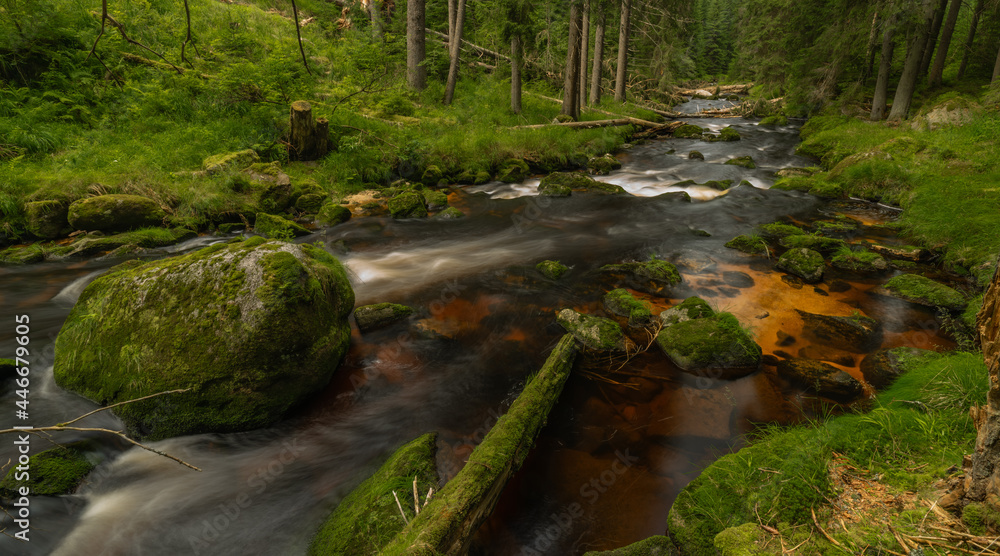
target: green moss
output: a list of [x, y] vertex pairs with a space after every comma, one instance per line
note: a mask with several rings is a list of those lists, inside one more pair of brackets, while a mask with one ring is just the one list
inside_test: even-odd
[[585, 174], [577, 172], [554, 172], [542, 178], [538, 187], [539, 195], [560, 197], [570, 195], [572, 190], [588, 190], [602, 185]]
[[455, 219], [464, 218], [465, 214], [459, 209], [454, 207], [448, 207], [434, 216], [433, 219], [436, 220], [451, 220]]
[[28, 202], [24, 204], [24, 209], [27, 229], [35, 236], [44, 239], [54, 239], [60, 237], [70, 230], [68, 219], [68, 207], [64, 202], [57, 200], [45, 200], [43, 201]]
[[68, 208], [68, 222], [74, 229], [82, 230], [120, 231], [162, 224], [165, 214], [156, 202], [149, 198], [135, 195], [119, 195], [115, 194], [92, 197], [73, 202]]
[[306, 194], [299, 197], [298, 198], [295, 203], [295, 208], [299, 211], [307, 213], [317, 213], [320, 209], [327, 198], [325, 194]]
[[609, 319], [579, 313], [570, 309], [563, 309], [557, 314], [556, 319], [558, 323], [584, 345], [589, 348], [598, 351], [624, 351], [626, 346], [624, 334], [617, 323]]
[[751, 156], [744, 156], [740, 157], [736, 157], [728, 160], [723, 164], [730, 165], [734, 165], [742, 167], [749, 169], [756, 169], [756, 165], [753, 160]]
[[716, 190], [723, 191], [729, 188], [732, 184], [734, 180], [723, 180], [719, 181], [715, 180], [711, 180], [699, 185], [706, 186]]
[[766, 242], [761, 237], [754, 235], [739, 235], [734, 238], [725, 244], [725, 247], [736, 249], [745, 253], [752, 254], [761, 254], [769, 252]]
[[767, 543], [769, 535], [762, 530], [757, 523], [750, 522], [739, 526], [727, 528], [716, 535], [713, 546], [719, 551], [719, 556], [756, 556], [765, 553], [763, 546]]
[[689, 320], [710, 317], [715, 314], [714, 310], [702, 299], [696, 296], [693, 296], [686, 299], [679, 304], [663, 312], [659, 316], [660, 320], [665, 327]]
[[423, 196], [419, 192], [412, 191], [399, 194], [389, 200], [388, 206], [391, 217], [399, 219], [406, 218], [422, 218], [428, 216], [428, 211]]
[[831, 263], [834, 267], [848, 270], [866, 272], [879, 272], [888, 270], [889, 266], [887, 261], [879, 255], [866, 249], [854, 250], [848, 247], [845, 247], [837, 250], [831, 259]]
[[784, 126], [788, 124], [788, 118], [783, 115], [779, 114], [766, 117], [761, 120], [758, 125], [766, 127]]
[[29, 487], [31, 495], [53, 496], [71, 493], [95, 466], [86, 457], [83, 451], [74, 447], [57, 446], [31, 456], [29, 461], [30, 471], [30, 480], [23, 482], [15, 481], [16, 469], [11, 468], [0, 484], [0, 495], [10, 498], [14, 497], [21, 487]]
[[610, 154], [605, 154], [601, 156], [592, 158], [588, 160], [587, 165], [588, 169], [595, 175], [606, 175], [613, 171], [621, 168], [623, 164]]
[[360, 330], [365, 332], [386, 326], [392, 323], [405, 318], [414, 313], [414, 309], [408, 306], [394, 303], [385, 302], [376, 304], [357, 307], [354, 312], [355, 320]]
[[202, 169], [211, 174], [227, 171], [231, 171], [240, 170], [249, 167], [254, 163], [258, 163], [260, 159], [256, 152], [251, 149], [214, 155], [207, 157], [203, 160]]
[[779, 222], [775, 222], [759, 226], [757, 231], [764, 237], [770, 240], [776, 240], [791, 236], [805, 235], [805, 231], [796, 226]]
[[258, 162], [252, 164], [246, 169], [253, 173], [265, 175], [273, 177], [278, 177], [282, 172], [280, 162], [276, 161], [264, 163]]
[[115, 267], [88, 285], [67, 318], [57, 338], [53, 373], [57, 384], [106, 405], [168, 390], [190, 388], [188, 393], [168, 395], [114, 409], [132, 436], [155, 439], [194, 433], [248, 430], [271, 425], [328, 382], [349, 343], [350, 329], [347, 320], [355, 299], [342, 265], [318, 246], [268, 242], [259, 237], [250, 240], [217, 244], [189, 254], [144, 264], [133, 262]]
[[681, 277], [675, 265], [669, 262], [657, 259], [641, 262], [634, 262], [606, 265], [602, 267], [603, 271], [623, 274], [628, 282], [634, 284], [636, 288], [643, 289], [651, 288], [656, 289], [668, 288], [681, 283]]
[[662, 536], [654, 536], [621, 548], [605, 551], [593, 551], [584, 553], [584, 556], [666, 556], [674, 551], [674, 545], [668, 537]]
[[807, 234], [787, 236], [778, 241], [780, 245], [788, 249], [800, 249], [804, 248], [821, 252], [822, 253], [831, 253], [843, 248], [847, 245], [843, 240]]
[[421, 176], [421, 181], [424, 185], [435, 186], [444, 178], [444, 174], [439, 166], [435, 165], [428, 165]]
[[675, 129], [672, 136], [679, 138], [701, 138], [702, 134], [707, 130], [696, 125], [690, 124], [685, 124]]
[[550, 280], [557, 280], [570, 269], [558, 261], [550, 260], [546, 260], [538, 263], [535, 267], [537, 271]]
[[611, 313], [628, 318], [628, 325], [635, 327], [640, 327], [649, 324], [652, 317], [649, 307], [645, 304], [639, 301], [626, 290], [620, 288], [608, 292], [604, 297], [604, 306]]
[[297, 179], [293, 185], [292, 184], [291, 195], [293, 200], [297, 200], [304, 195], [313, 195], [326, 196], [327, 192], [314, 179], [308, 178], [303, 179]]
[[254, 225], [254, 232], [265, 237], [275, 239], [287, 240], [297, 237], [307, 235], [312, 232], [302, 226], [290, 220], [274, 215], [263, 213], [258, 213]]
[[327, 226], [333, 226], [348, 221], [352, 216], [351, 212], [347, 207], [334, 203], [328, 203], [322, 207], [317, 216], [318, 221]]
[[498, 180], [506, 183], [521, 182], [530, 176], [530, 169], [527, 163], [521, 159], [508, 159], [503, 165], [497, 176]]
[[824, 260], [821, 254], [811, 249], [803, 248], [792, 248], [785, 252], [779, 259], [776, 264], [776, 268], [783, 270], [799, 277], [808, 282], [817, 282], [821, 280], [825, 266]]
[[0, 252], [0, 262], [13, 265], [32, 264], [42, 262], [45, 258], [45, 252], [40, 244], [32, 244], [27, 246], [18, 246], [10, 247]]
[[713, 135], [706, 133], [701, 136], [702, 139], [709, 142], [728, 142], [741, 140], [741, 137], [737, 131], [728, 126], [722, 129], [721, 128], [719, 135]]
[[903, 274], [893, 278], [886, 283], [882, 291], [898, 298], [920, 304], [947, 309], [953, 311], [964, 311], [967, 306], [967, 301], [961, 293], [943, 284], [916, 274]]
[[161, 228], [145, 228], [124, 233], [101, 237], [85, 237], [68, 246], [61, 255], [68, 256], [88, 256], [103, 252], [110, 251], [128, 245], [134, 245], [144, 248], [154, 248], [168, 246], [196, 236], [190, 229], [184, 228], [165, 229]]
[[688, 372], [696, 372], [708, 369], [717, 369], [731, 371], [719, 377], [732, 378], [745, 375], [758, 369], [760, 364], [762, 352], [760, 347], [731, 313], [715, 313], [711, 316], [678, 322], [661, 330], [656, 339], [657, 343], [675, 365]]
[[704, 155], [699, 151], [693, 150], [688, 153], [688, 159], [695, 160], [705, 160], [705, 159]]
[[860, 226], [857, 222], [849, 218], [841, 217], [832, 222], [826, 221], [819, 221], [814, 224], [815, 229], [822, 235], [831, 235], [852, 233], [858, 231]]
[[976, 319], [979, 312], [982, 309], [984, 296], [981, 294], [969, 301], [961, 316], [961, 321], [970, 330], [976, 330]]
[[445, 192], [437, 190], [431, 190], [429, 189], [422, 192], [426, 204], [430, 210], [439, 210], [448, 206], [448, 196]]
[[344, 498], [326, 520], [311, 542], [308, 552], [309, 556], [327, 556], [349, 554], [360, 556], [375, 555], [406, 526], [396, 504], [394, 491], [409, 519], [414, 519], [413, 509], [414, 505], [412, 482], [416, 477], [419, 492], [425, 492], [431, 487], [437, 489], [439, 481], [435, 465], [436, 435], [432, 433], [420, 437], [401, 447], [370, 477], [363, 482]]

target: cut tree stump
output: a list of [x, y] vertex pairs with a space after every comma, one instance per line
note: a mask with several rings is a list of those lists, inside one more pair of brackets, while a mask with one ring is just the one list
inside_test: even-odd
[[300, 100], [292, 103], [290, 113], [289, 160], [307, 161], [316, 160], [326, 155], [329, 149], [329, 122], [324, 118], [314, 120], [309, 102]]

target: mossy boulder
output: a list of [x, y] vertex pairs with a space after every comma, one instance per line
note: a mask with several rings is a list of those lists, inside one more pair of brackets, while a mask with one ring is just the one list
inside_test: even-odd
[[570, 309], [562, 309], [557, 315], [557, 322], [581, 343], [588, 348], [598, 351], [626, 351], [626, 339], [619, 325], [610, 319], [583, 314]]
[[507, 183], [519, 182], [523, 181], [530, 176], [530, 169], [528, 163], [521, 159], [510, 159], [503, 164], [496, 178], [500, 181]]
[[295, 208], [299, 211], [306, 213], [317, 213], [321, 208], [323, 204], [327, 199], [325, 194], [305, 194], [296, 199], [295, 204]]
[[346, 207], [342, 205], [334, 203], [328, 203], [320, 209], [316, 219], [321, 223], [327, 226], [333, 226], [348, 221], [352, 215], [350, 210]]
[[790, 249], [783, 254], [776, 263], [776, 268], [802, 278], [806, 283], [819, 282], [822, 278], [825, 266], [824, 259], [820, 253], [811, 249], [801, 248]]
[[608, 292], [603, 299], [605, 309], [614, 314], [628, 318], [628, 325], [635, 327], [639, 327], [644, 326], [650, 323], [652, 316], [649, 307], [635, 298], [634, 296], [625, 289], [620, 288]]
[[883, 272], [889, 269], [889, 264], [884, 258], [877, 254], [865, 249], [858, 250], [842, 249], [837, 251], [831, 259], [832, 266], [841, 269], [868, 273]]
[[958, 312], [966, 309], [967, 301], [960, 292], [941, 283], [916, 274], [903, 274], [893, 278], [882, 287], [876, 288], [874, 292], [918, 304]]
[[673, 136], [679, 138], [691, 138], [700, 139], [707, 130], [699, 126], [691, 124], [684, 124], [674, 130]]
[[136, 228], [161, 225], [166, 214], [155, 201], [147, 197], [132, 195], [111, 194], [77, 200], [69, 206], [67, 216], [69, 224], [76, 230], [124, 231]]
[[788, 120], [787, 116], [779, 114], [766, 117], [761, 120], [758, 125], [765, 127], [770, 127], [783, 126], [788, 124]]
[[668, 327], [683, 322], [691, 320], [710, 317], [714, 315], [715, 311], [701, 298], [694, 296], [686, 299], [679, 304], [659, 314], [659, 318], [664, 327]]
[[435, 215], [432, 219], [435, 220], [452, 220], [457, 219], [464, 218], [465, 214], [459, 209], [454, 207], [448, 207]]
[[569, 269], [569, 268], [558, 261], [550, 260], [546, 260], [538, 263], [535, 267], [537, 271], [550, 280], [557, 280], [563, 276]]
[[[344, 498], [325, 521], [314, 537], [308, 549], [309, 556], [322, 556], [348, 554], [359, 556], [377, 556], [384, 546], [403, 530], [406, 525], [396, 503], [396, 495], [409, 520], [414, 518], [414, 500], [412, 484], [416, 477], [419, 493], [426, 493], [428, 488], [433, 487], [437, 490], [439, 480], [435, 463], [436, 435], [432, 433], [421, 436], [396, 450], [379, 469]], [[417, 500], [417, 505], [422, 504], [424, 500]]]
[[877, 347], [881, 344], [883, 337], [882, 325], [876, 320], [858, 312], [850, 316], [835, 316], [812, 313], [796, 309], [804, 322], [804, 330], [820, 343], [849, 351], [864, 352]]
[[421, 176], [421, 182], [426, 185], [431, 186], [435, 186], [444, 178], [444, 174], [440, 167], [436, 165], [428, 165]]
[[804, 248], [824, 253], [831, 253], [846, 248], [847, 244], [843, 240], [835, 238], [831, 238], [808, 234], [794, 235], [785, 237], [779, 240], [779, 245], [789, 249], [800, 249]]
[[666, 293], [674, 286], [680, 283], [682, 279], [675, 265], [667, 261], [656, 259], [641, 262], [629, 262], [602, 266], [602, 271], [620, 279], [622, 283], [637, 290], [658, 295]]
[[35, 264], [44, 261], [46, 257], [45, 252], [40, 244], [36, 243], [25, 246], [17, 246], [9, 247], [0, 253], [0, 263], [11, 265]]
[[544, 196], [561, 197], [570, 195], [572, 191], [578, 191], [593, 192], [605, 194], [625, 194], [625, 190], [620, 186], [597, 181], [585, 174], [577, 172], [554, 172], [542, 178], [538, 188], [539, 194]]
[[202, 169], [210, 174], [219, 173], [225, 171], [238, 171], [249, 167], [253, 164], [261, 161], [257, 153], [251, 149], [214, 155], [205, 158], [202, 164]]
[[414, 313], [414, 309], [408, 306], [399, 304], [385, 302], [387, 303], [381, 303], [357, 307], [354, 312], [354, 317], [359, 329], [363, 332], [366, 332], [387, 326], [397, 321], [404, 319]]
[[706, 141], [711, 142], [728, 142], [741, 140], [740, 134], [734, 129], [728, 126], [720, 130], [719, 135], [703, 134], [701, 138]]
[[694, 150], [693, 150], [688, 153], [688, 159], [691, 160], [700, 160], [704, 161], [705, 159], [704, 155], [700, 151]]
[[762, 351], [760, 347], [731, 313], [715, 313], [710, 316], [682, 321], [665, 328], [657, 335], [656, 342], [663, 351], [678, 368], [690, 373], [704, 374], [721, 379], [733, 379], [748, 375], [758, 370], [760, 366]]
[[25, 203], [24, 207], [26, 226], [29, 232], [41, 239], [53, 239], [64, 236], [70, 229], [68, 218], [68, 206], [61, 200], [44, 200]]
[[716, 190], [723, 191], [728, 189], [732, 186], [733, 180], [710, 180], [700, 185], [708, 187]]
[[780, 361], [777, 366], [777, 374], [794, 384], [825, 397], [840, 401], [850, 401], [855, 399], [863, 393], [863, 386], [859, 381], [846, 372], [825, 362], [815, 360], [794, 358]]
[[862, 359], [859, 368], [866, 382], [874, 388], [881, 390], [888, 387], [900, 376], [907, 371], [914, 360], [936, 353], [930, 350], [908, 347], [898, 347], [893, 349], [880, 350], [870, 354]]
[[297, 223], [278, 216], [265, 213], [258, 213], [255, 220], [254, 227], [254, 232], [259, 235], [273, 239], [282, 239], [286, 240], [310, 234], [310, 231]]
[[422, 191], [426, 205], [429, 210], [441, 210], [448, 206], [448, 196], [444, 191], [426, 189], [426, 190]]
[[428, 216], [428, 210], [423, 195], [415, 191], [409, 191], [398, 194], [388, 201], [388, 208], [391, 216], [396, 219], [411, 218], [422, 218]]
[[21, 487], [28, 487], [32, 496], [54, 496], [72, 493], [85, 477], [95, 466], [86, 456], [83, 450], [74, 445], [51, 448], [31, 456], [29, 460], [30, 478], [24, 482], [15, 480], [16, 469], [12, 466], [0, 484], [0, 496], [7, 498], [14, 499]]
[[294, 201], [291, 184], [269, 183], [261, 184], [256, 196], [256, 204], [260, 211], [272, 214], [280, 213], [291, 207]]
[[740, 235], [735, 237], [731, 240], [725, 243], [725, 247], [735, 249], [750, 254], [764, 254], [769, 252], [766, 242], [760, 236]]
[[325, 196], [327, 192], [313, 179], [309, 178], [298, 180], [292, 185], [291, 194], [293, 200], [297, 200], [304, 195], [316, 195]]
[[742, 167], [749, 169], [756, 169], [756, 165], [751, 156], [743, 156], [741, 157], [736, 157], [726, 161], [724, 164], [729, 165], [734, 165]]
[[597, 175], [606, 175], [613, 171], [621, 168], [623, 164], [610, 154], [604, 154], [604, 155], [590, 158], [587, 162], [587, 167], [592, 174]]
[[94, 237], [90, 236], [81, 238], [67, 247], [67, 251], [61, 256], [72, 257], [78, 257], [89, 256], [104, 252], [115, 250], [128, 245], [134, 245], [141, 248], [154, 248], [167, 246], [195, 237], [196, 233], [186, 228], [177, 228], [167, 229], [156, 227], [152, 227], [106, 236]]
[[616, 549], [605, 551], [593, 551], [587, 552], [582, 556], [667, 556], [674, 553], [675, 548], [670, 538], [665, 536], [653, 536], [638, 542]]
[[103, 405], [107, 405], [169, 390], [188, 388], [189, 392], [158, 397], [113, 409], [131, 436], [155, 440], [186, 434], [243, 431], [272, 425], [327, 383], [347, 349], [351, 332], [347, 319], [354, 306], [354, 295], [342, 265], [320, 247], [254, 239], [217, 244], [189, 254], [144, 264], [134, 261], [119, 265], [88, 285], [67, 318], [57, 338], [53, 373], [57, 384]]

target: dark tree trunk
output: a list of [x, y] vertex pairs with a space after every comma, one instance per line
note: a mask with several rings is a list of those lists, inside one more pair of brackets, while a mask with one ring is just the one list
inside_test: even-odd
[[875, 49], [878, 37], [878, 25], [880, 21], [880, 13], [876, 12], [873, 17], [870, 32], [866, 53], [866, 64], [862, 76], [862, 83], [866, 83], [871, 76], [874, 66], [875, 55], [877, 54]]
[[326, 119], [313, 120], [310, 103], [306, 101], [294, 101], [291, 106], [290, 112], [289, 159], [294, 160], [305, 161], [316, 160], [326, 155], [328, 151], [329, 139], [329, 125]]
[[[456, 85], [460, 53], [460, 44], [463, 30], [466, 0], [458, 0], [454, 10], [455, 19], [454, 30], [449, 41], [449, 46], [451, 57], [444, 101], [444, 105], [450, 105], [453, 99]], [[450, 4], [456, 0], [450, 0]]]
[[601, 74], [604, 51], [604, 44], [606, 21], [606, 13], [602, 6], [598, 6], [599, 14], [595, 30], [594, 53], [590, 93], [590, 105], [598, 105], [601, 95]]
[[891, 70], [894, 47], [893, 39], [898, 18], [898, 14], [894, 14], [889, 20], [885, 22], [885, 27], [881, 52], [879, 70], [877, 78], [871, 114], [871, 120], [876, 121], [880, 121], [885, 115], [889, 76]]
[[927, 75], [941, 28], [947, 6], [948, 0], [940, 0], [940, 3], [934, 13], [929, 35], [921, 61], [919, 68], [918, 77]]
[[968, 500], [985, 502], [995, 511], [1000, 510], [1000, 273], [995, 272], [990, 286], [985, 295], [982, 309], [977, 316], [977, 328], [989, 378], [989, 388], [984, 419], [980, 409], [980, 419], [976, 419], [978, 430], [975, 452], [972, 457], [972, 467], [966, 478], [965, 495]]
[[993, 72], [991, 83], [996, 84], [1000, 75], [1000, 51], [999, 49]]
[[957, 76], [958, 80], [962, 79], [967, 68], [969, 55], [972, 49], [979, 20], [984, 9], [985, 4], [985, 0], [978, 0], [970, 24], [969, 32], [967, 38], [963, 51], [962, 58]]
[[408, 0], [407, 5], [407, 80], [410, 88], [416, 90], [423, 90], [426, 86], [426, 69], [423, 64], [426, 55], [425, 38], [425, 28], [426, 24], [425, 11], [425, 0]]
[[590, 8], [590, 0], [584, 0], [582, 6], [581, 47], [581, 52], [578, 77], [579, 91], [579, 105], [581, 108], [587, 104], [587, 94], [586, 79], [588, 67], [589, 49], [589, 40], [590, 32], [589, 28], [590, 22], [589, 16]]
[[627, 64], [632, 0], [622, 0], [621, 13], [621, 20], [619, 32], [618, 59], [615, 88], [615, 100], [619, 102], [624, 102], [626, 97]]
[[579, 118], [580, 112], [578, 79], [579, 81], [580, 35], [580, 28], [582, 24], [582, 9], [578, 2], [574, 2], [570, 5], [569, 20], [569, 29], [567, 59], [565, 68], [564, 83], [564, 94], [561, 114], [568, 115], [575, 120]]
[[945, 22], [928, 82], [931, 87], [936, 87], [940, 85], [942, 81], [945, 63], [955, 26], [958, 19], [960, 9], [962, 5], [962, 0], [951, 0], [951, 5]]
[[520, 114], [522, 110], [521, 101], [521, 95], [522, 91], [521, 80], [522, 49], [520, 35], [514, 34], [511, 39], [511, 109], [516, 114]]
[[923, 0], [920, 9], [920, 21], [916, 33], [909, 46], [903, 70], [894, 98], [892, 107], [888, 118], [890, 121], [904, 119], [907, 115], [919, 75], [920, 64], [930, 34], [931, 20], [933, 16], [933, 0]]

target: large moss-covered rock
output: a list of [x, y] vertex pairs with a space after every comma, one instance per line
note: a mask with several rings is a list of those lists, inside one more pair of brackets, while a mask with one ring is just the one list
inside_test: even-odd
[[65, 247], [65, 251], [57, 255], [65, 257], [80, 257], [89, 256], [118, 249], [128, 245], [134, 245], [141, 248], [155, 248], [171, 245], [196, 236], [195, 232], [185, 228], [178, 228], [168, 229], [152, 227], [107, 236], [91, 237], [84, 237]]
[[57, 446], [32, 455], [29, 460], [30, 476], [25, 482], [15, 480], [17, 469], [12, 466], [0, 484], [0, 496], [13, 499], [17, 494], [20, 487], [28, 487], [33, 496], [53, 496], [71, 493], [95, 466], [85, 455], [84, 451], [74, 446]]
[[683, 370], [692, 373], [708, 373], [715, 378], [732, 379], [745, 376], [758, 370], [760, 366], [762, 351], [760, 347], [731, 313], [716, 313], [710, 316], [678, 322], [662, 330], [656, 338], [656, 342], [673, 363]]
[[776, 264], [776, 268], [782, 270], [799, 277], [808, 282], [819, 282], [822, 278], [825, 266], [824, 260], [821, 254], [811, 249], [802, 248], [800, 249], [790, 249], [781, 256]]
[[292, 188], [290, 184], [272, 183], [263, 183], [257, 193], [257, 205], [261, 211], [268, 213], [274, 214], [282, 212], [289, 208], [293, 204], [293, 200]]
[[153, 439], [205, 432], [230, 432], [270, 426], [328, 382], [349, 344], [350, 329], [347, 318], [354, 306], [354, 295], [341, 263], [317, 246], [265, 241], [260, 237], [241, 242], [217, 244], [187, 255], [144, 264], [135, 261], [117, 266], [90, 284], [81, 295], [57, 336], [54, 374], [57, 384], [102, 404], [111, 404], [169, 390], [189, 388], [191, 392], [161, 396], [114, 409], [132, 436]]
[[254, 232], [263, 236], [274, 239], [290, 239], [307, 235], [312, 232], [293, 221], [274, 215], [263, 213], [258, 213], [254, 225]]
[[734, 129], [728, 126], [720, 130], [719, 135], [714, 135], [706, 133], [701, 136], [702, 140], [709, 142], [720, 142], [718, 141], [727, 142], [742, 140], [740, 134]]
[[779, 362], [777, 366], [778, 375], [792, 383], [814, 392], [822, 396], [841, 401], [850, 401], [860, 396], [863, 392], [863, 385], [848, 373], [825, 362], [806, 359], [787, 359]]
[[352, 215], [350, 210], [346, 207], [342, 205], [334, 203], [328, 203], [320, 209], [316, 219], [321, 223], [328, 226], [333, 226], [348, 221]]
[[605, 154], [601, 156], [590, 158], [587, 162], [587, 167], [593, 175], [606, 175], [613, 171], [621, 168], [623, 164], [610, 154]]
[[428, 165], [421, 176], [421, 182], [426, 185], [431, 186], [435, 186], [444, 178], [444, 174], [440, 167], [436, 165]]
[[649, 307], [635, 298], [625, 289], [620, 288], [611, 291], [606, 294], [603, 301], [606, 309], [611, 313], [628, 318], [628, 325], [635, 327], [640, 327], [649, 324], [652, 318]]
[[355, 309], [354, 316], [359, 329], [364, 332], [380, 328], [407, 317], [413, 313], [414, 309], [408, 306], [387, 302], [370, 305], [361, 306]]
[[502, 166], [497, 176], [497, 180], [507, 183], [519, 182], [525, 180], [530, 174], [530, 169], [528, 165], [524, 160], [518, 159], [510, 159]]
[[317, 213], [320, 209], [326, 200], [326, 194], [306, 194], [297, 198], [294, 205], [297, 210], [306, 213]]
[[[436, 435], [432, 433], [420, 437], [401, 447], [372, 475], [345, 497], [325, 521], [313, 539], [308, 550], [309, 556], [332, 556], [337, 555], [376, 556], [406, 525], [396, 503], [397, 496], [409, 520], [414, 518], [414, 500], [412, 482], [416, 477], [419, 494], [426, 493], [429, 487], [437, 488], [439, 482], [435, 461]], [[417, 500], [418, 506], [424, 500]]]
[[68, 222], [74, 228], [80, 230], [121, 231], [162, 224], [165, 214], [156, 202], [149, 198], [135, 195], [109, 194], [74, 201], [68, 208]]
[[211, 174], [227, 171], [233, 171], [245, 169], [260, 161], [259, 157], [256, 152], [251, 149], [214, 155], [205, 158], [202, 165], [203, 170]]
[[881, 324], [877, 320], [856, 312], [852, 315], [847, 317], [816, 314], [796, 309], [796, 311], [803, 319], [806, 332], [821, 343], [849, 351], [864, 352], [877, 347], [881, 344], [883, 336]]
[[398, 194], [388, 201], [388, 208], [391, 216], [398, 219], [409, 218], [422, 218], [428, 216], [428, 210], [423, 195], [415, 191], [409, 191]]
[[599, 351], [624, 351], [626, 347], [626, 339], [619, 325], [612, 320], [600, 317], [596, 317], [576, 312], [571, 309], [563, 309], [557, 315], [557, 322], [578, 340], [588, 348]]
[[616, 549], [605, 551], [592, 551], [584, 553], [584, 556], [667, 556], [674, 553], [674, 546], [669, 537], [663, 536], [653, 536], [638, 542]]
[[963, 295], [956, 290], [933, 280], [916, 274], [902, 274], [891, 279], [884, 287], [876, 288], [875, 292], [922, 305], [941, 308], [951, 311], [962, 311], [967, 306], [967, 301]]
[[13, 246], [3, 250], [0, 254], [0, 263], [11, 265], [33, 264], [45, 261], [46, 255], [39, 242], [25, 246]]
[[444, 191], [436, 190], [426, 189], [421, 192], [424, 198], [426, 205], [429, 210], [442, 210], [448, 206], [448, 195]]
[[668, 293], [671, 288], [681, 282], [681, 277], [675, 265], [667, 261], [655, 259], [641, 262], [630, 262], [603, 266], [602, 271], [618, 277], [625, 285], [644, 292], [658, 295]]
[[69, 230], [68, 215], [68, 206], [60, 200], [45, 200], [25, 203], [24, 208], [27, 227], [29, 232], [42, 239], [54, 239], [62, 236]]
[[749, 169], [756, 169], [756, 165], [751, 156], [743, 156], [741, 157], [736, 157], [726, 161], [724, 164], [729, 165], [734, 165], [743, 167]]

